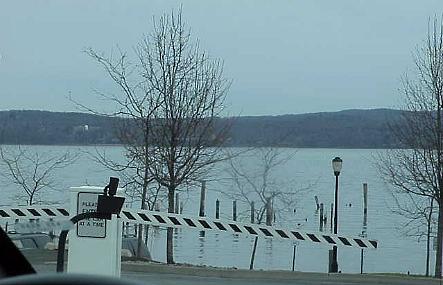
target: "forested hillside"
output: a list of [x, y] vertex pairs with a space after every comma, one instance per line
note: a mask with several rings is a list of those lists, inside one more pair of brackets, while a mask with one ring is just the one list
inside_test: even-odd
[[[401, 111], [386, 109], [375, 109], [373, 110], [349, 110], [337, 112], [332, 112], [290, 115], [241, 117], [218, 120], [220, 125], [231, 124], [231, 129], [226, 142], [226, 146], [268, 146], [272, 145], [292, 147], [313, 147], [362, 148], [385, 148], [397, 146], [386, 124], [399, 118]], [[82, 113], [68, 113], [27, 110], [23, 111], [0, 111], [0, 144], [118, 144], [119, 142], [115, 134], [115, 127], [119, 119], [99, 116]]]

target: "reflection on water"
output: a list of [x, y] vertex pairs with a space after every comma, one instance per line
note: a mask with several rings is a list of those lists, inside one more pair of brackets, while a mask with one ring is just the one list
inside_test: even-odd
[[[218, 233], [214, 233], [214, 256], [218, 257], [219, 256], [223, 253], [222, 248], [223, 245], [221, 241], [220, 240], [220, 234]], [[223, 238], [222, 239], [223, 241]]]
[[272, 268], [273, 250], [273, 240], [271, 239], [265, 239], [264, 242], [265, 242], [265, 246], [266, 266], [270, 268]]
[[237, 234], [232, 234], [232, 247], [231, 247], [233, 255], [234, 254], [238, 254], [239, 252], [239, 235]]
[[203, 264], [203, 258], [205, 255], [205, 249], [204, 251], [205, 243], [205, 231], [200, 231], [199, 234], [199, 252], [198, 259], [200, 262], [200, 264]]

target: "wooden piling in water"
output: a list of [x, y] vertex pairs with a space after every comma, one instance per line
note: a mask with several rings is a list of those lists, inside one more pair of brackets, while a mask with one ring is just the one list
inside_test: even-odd
[[251, 202], [250, 218], [251, 225], [252, 224], [255, 222], [255, 203], [253, 202]]
[[272, 207], [273, 221], [274, 225], [276, 222], [276, 212], [275, 212], [273, 207]]
[[232, 217], [233, 221], [237, 221], [237, 202], [235, 199], [233, 202], [233, 213], [232, 211], [233, 216]]
[[319, 231], [323, 231], [324, 215], [324, 204], [322, 203], [320, 203], [320, 211], [319, 226]]
[[200, 217], [204, 217], [205, 215], [205, 197], [206, 185], [206, 181], [204, 180], [203, 179], [201, 187], [200, 204], [200, 208], [199, 215]]
[[320, 207], [318, 197], [315, 195], [314, 197], [316, 205], [316, 211], [318, 211]]
[[216, 205], [215, 218], [218, 219], [219, 219], [219, 213], [220, 215], [219, 210], [220, 206], [220, 202], [217, 198], [216, 202], [215, 207]]
[[[363, 183], [363, 224], [361, 237], [365, 237], [367, 236], [366, 232], [367, 230], [367, 199], [368, 187], [367, 183]], [[360, 262], [360, 273], [363, 274], [364, 264], [364, 251], [365, 250], [361, 249]]]
[[363, 230], [366, 231], [367, 227], [367, 202], [368, 187], [367, 183], [363, 183], [363, 218]]

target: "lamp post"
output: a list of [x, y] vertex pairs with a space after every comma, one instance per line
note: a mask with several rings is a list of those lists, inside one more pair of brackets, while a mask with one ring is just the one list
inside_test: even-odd
[[[337, 234], [338, 222], [338, 180], [342, 167], [342, 159], [338, 157], [335, 157], [332, 161], [333, 173], [334, 171], [335, 179], [335, 201], [334, 206], [335, 204], [334, 217], [334, 234]], [[337, 251], [337, 246], [333, 246], [333, 254], [332, 258], [331, 271], [332, 273], [336, 273], [338, 272]]]

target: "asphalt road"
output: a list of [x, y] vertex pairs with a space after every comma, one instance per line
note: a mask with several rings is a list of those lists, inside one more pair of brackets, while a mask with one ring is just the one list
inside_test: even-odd
[[[123, 278], [127, 278], [132, 280], [143, 281], [144, 284], [155, 285], [196, 285], [200, 284], [211, 285], [246, 285], [269, 284], [298, 284], [291, 280], [265, 280], [245, 278], [212, 277], [206, 277], [174, 274], [156, 273], [125, 272], [122, 275]], [[299, 283], [302, 284], [307, 284], [305, 283]]]
[[347, 276], [343, 278], [343, 276], [333, 276], [325, 274], [319, 275], [303, 274], [299, 274], [292, 279], [284, 279], [272, 278], [273, 273], [269, 273], [269, 278], [241, 278], [237, 277], [233, 278], [227, 277], [205, 277], [175, 274], [155, 273], [123, 272], [122, 277], [137, 281], [141, 281], [145, 284], [154, 285], [197, 285], [201, 284], [212, 285], [268, 285], [272, 284], [279, 285], [289, 284], [294, 285], [308, 285], [313, 284], [317, 285], [338, 284], [354, 285], [369, 284], [403, 284], [407, 285], [418, 284], [441, 284], [438, 280], [419, 278], [388, 277], [384, 276]]
[[[216, 285], [279, 285], [287, 284], [296, 285], [325, 285], [332, 284], [359, 285], [366, 284], [391, 285], [402, 284], [407, 285], [418, 284], [416, 285], [426, 284], [441, 285], [440, 280], [429, 278], [408, 276], [404, 275], [364, 274], [336, 274], [297, 272], [283, 271], [253, 271], [236, 269], [187, 266], [186, 265], [172, 266], [161, 264], [138, 262], [124, 262], [122, 265], [122, 277], [149, 285], [197, 285], [201, 284]], [[26, 253], [28, 257], [38, 273], [55, 273], [56, 263], [54, 258], [49, 258], [39, 253]]]
[[[440, 281], [431, 278], [367, 274], [363, 275], [355, 274], [337, 274], [311, 273], [280, 271], [254, 271], [222, 269], [207, 268], [179, 267], [172, 267], [164, 265], [150, 265], [146, 266], [138, 265], [136, 269], [132, 266], [123, 266], [122, 276], [120, 277], [149, 285], [245, 285], [320, 285], [337, 284], [354, 285], [370, 284], [385, 285], [394, 285], [399, 284], [410, 285], [414, 284], [421, 285], [429, 284], [436, 285], [441, 285]], [[55, 272], [55, 265], [54, 263], [36, 265], [36, 270], [40, 273], [48, 273]]]

